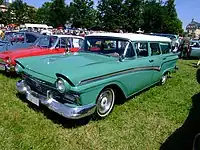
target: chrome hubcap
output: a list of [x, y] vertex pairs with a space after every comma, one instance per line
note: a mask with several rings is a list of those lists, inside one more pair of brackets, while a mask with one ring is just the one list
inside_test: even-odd
[[165, 75], [163, 76], [162, 77], [162, 84], [164, 84], [166, 82], [167, 76]]
[[112, 89], [107, 89], [103, 91], [100, 95], [97, 102], [97, 112], [99, 116], [103, 117], [109, 114], [112, 109], [113, 105], [114, 105], [114, 101], [115, 97], [114, 92]]

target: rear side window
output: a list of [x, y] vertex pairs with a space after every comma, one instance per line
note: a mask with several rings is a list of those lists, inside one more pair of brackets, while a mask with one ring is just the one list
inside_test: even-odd
[[160, 55], [161, 53], [160, 48], [158, 43], [150, 43], [151, 53], [152, 57], [154, 55]]
[[160, 47], [162, 52], [162, 54], [167, 54], [171, 52], [171, 44], [169, 43], [160, 43]]

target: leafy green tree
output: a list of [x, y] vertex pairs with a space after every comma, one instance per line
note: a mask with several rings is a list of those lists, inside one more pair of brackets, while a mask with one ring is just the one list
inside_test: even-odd
[[123, 28], [124, 21], [124, 17], [125, 17], [123, 13], [123, 0], [100, 0], [98, 4], [97, 8], [99, 12], [99, 16], [98, 16], [101, 23], [101, 25], [103, 29], [108, 31], [112, 31]]
[[89, 28], [95, 26], [95, 23], [97, 12], [93, 9], [94, 3], [92, 0], [73, 0], [70, 4], [69, 11], [71, 15], [70, 18], [71, 18], [72, 26], [78, 28], [80, 27], [85, 28]]
[[177, 33], [175, 34], [183, 33], [182, 24], [182, 23], [178, 17], [175, 6], [175, 0], [167, 0], [164, 7], [166, 13], [164, 27], [163, 31], [169, 33]]
[[32, 23], [36, 23], [37, 22], [36, 19], [37, 15], [37, 11], [34, 7], [28, 6], [27, 9], [27, 13], [26, 11], [27, 15], [26, 18], [27, 18], [26, 22]]
[[50, 14], [52, 2], [46, 2], [41, 6], [43, 7], [38, 8], [37, 12], [36, 13], [36, 22], [38, 23], [51, 25], [50, 18], [51, 17]]
[[50, 14], [49, 20], [50, 22], [54, 27], [63, 26], [65, 25], [67, 17], [66, 19], [66, 5], [64, 0], [52, 0], [52, 4], [50, 5], [50, 9], [49, 16]]
[[163, 32], [164, 23], [165, 21], [165, 17], [166, 13], [164, 7], [162, 6], [162, 2], [154, 0], [149, 1], [145, 2], [144, 12], [143, 13], [143, 17], [144, 23], [142, 28], [143, 28], [145, 32], [156, 32], [158, 33]]
[[11, 22], [14, 23], [19, 24], [17, 25], [21, 24], [24, 24], [26, 22], [27, 18], [27, 5], [25, 2], [24, 4], [22, 0], [16, 0], [9, 6], [8, 11], [10, 14], [11, 18]]
[[121, 20], [123, 20], [124, 27], [127, 31], [131, 32], [135, 32], [136, 31], [140, 28], [141, 28], [144, 22], [143, 17], [143, 11], [144, 13], [143, 9], [144, 5], [143, 1], [139, 0], [125, 0], [124, 5], [124, 14], [123, 12], [124, 17], [122, 18], [125, 18]]
[[5, 0], [0, 0], [0, 5], [2, 5], [4, 1]]

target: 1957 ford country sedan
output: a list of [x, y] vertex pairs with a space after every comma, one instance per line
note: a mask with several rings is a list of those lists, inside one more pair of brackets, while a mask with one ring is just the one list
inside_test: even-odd
[[127, 98], [152, 85], [158, 83], [164, 84], [167, 78], [167, 74], [175, 69], [178, 56], [173, 54], [171, 51], [171, 41], [169, 38], [156, 36], [132, 34], [104, 33], [97, 33], [86, 36], [81, 49], [76, 53], [68, 53], [64, 55], [54, 55], [46, 57], [37, 57], [18, 59], [17, 61], [16, 71], [21, 74], [23, 79], [17, 82], [16, 86], [19, 93], [24, 94], [28, 100], [38, 106], [41, 104], [44, 105], [53, 111], [67, 118], [74, 119], [82, 118], [93, 114], [97, 118], [104, 118], [109, 115], [113, 108], [116, 101], [122, 96]]

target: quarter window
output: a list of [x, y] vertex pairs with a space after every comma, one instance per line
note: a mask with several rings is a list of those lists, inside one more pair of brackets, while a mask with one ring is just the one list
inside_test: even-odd
[[158, 43], [150, 43], [151, 53], [151, 55], [160, 55], [161, 54], [160, 50], [159, 45]]
[[148, 52], [148, 43], [146, 42], [136, 42], [135, 44], [134, 42], [135, 49], [136, 47], [136, 52], [138, 57], [147, 57], [149, 55]]
[[162, 52], [162, 54], [166, 54], [170, 53], [171, 49], [171, 44], [169, 43], [160, 43], [160, 47]]

